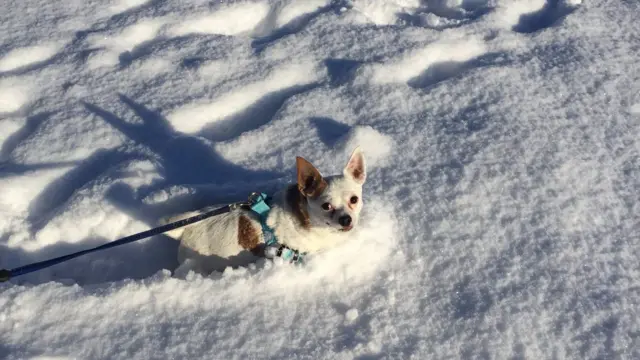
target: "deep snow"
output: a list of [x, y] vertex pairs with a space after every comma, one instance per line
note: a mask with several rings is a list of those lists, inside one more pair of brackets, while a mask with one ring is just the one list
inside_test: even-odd
[[4, 0], [0, 17], [0, 268], [11, 268], [101, 244], [154, 226], [159, 218], [175, 212], [242, 199], [252, 190], [271, 191], [294, 179], [295, 155], [305, 156], [327, 174], [339, 172], [356, 144], [364, 148], [370, 171], [366, 185], [364, 222], [353, 240], [342, 247], [314, 257], [303, 267], [267, 262], [210, 276], [171, 277], [178, 244], [162, 236], [80, 258], [0, 285], [0, 357], [10, 359], [302, 358], [325, 359], [640, 359], [640, 140], [640, 2], [627, 0], [441, 0], [167, 1], [163, 0], [69, 1]]

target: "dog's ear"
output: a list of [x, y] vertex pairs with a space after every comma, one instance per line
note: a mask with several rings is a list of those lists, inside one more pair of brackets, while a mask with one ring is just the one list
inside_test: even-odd
[[344, 175], [352, 179], [357, 183], [361, 185], [365, 183], [366, 177], [366, 165], [364, 156], [363, 152], [359, 146], [353, 151], [353, 152], [348, 162], [343, 171]]
[[302, 157], [296, 157], [298, 190], [306, 197], [314, 198], [320, 195], [326, 188], [327, 184], [320, 173], [312, 164]]

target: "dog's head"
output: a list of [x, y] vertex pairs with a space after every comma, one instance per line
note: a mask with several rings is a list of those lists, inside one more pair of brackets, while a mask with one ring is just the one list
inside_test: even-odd
[[297, 157], [297, 189], [306, 200], [304, 206], [306, 206], [307, 225], [314, 227], [329, 227], [338, 231], [349, 231], [358, 224], [360, 212], [363, 206], [362, 188], [366, 178], [366, 168], [364, 154], [358, 146], [353, 152], [343, 171], [343, 174], [324, 178], [316, 168], [309, 162], [301, 157]]

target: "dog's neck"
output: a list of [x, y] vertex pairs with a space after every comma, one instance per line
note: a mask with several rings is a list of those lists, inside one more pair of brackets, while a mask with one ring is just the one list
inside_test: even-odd
[[311, 227], [311, 223], [307, 207], [308, 203], [307, 199], [299, 190], [298, 186], [294, 185], [289, 185], [286, 190], [284, 197], [285, 197], [284, 201], [293, 214], [299, 222], [301, 227], [309, 231]]

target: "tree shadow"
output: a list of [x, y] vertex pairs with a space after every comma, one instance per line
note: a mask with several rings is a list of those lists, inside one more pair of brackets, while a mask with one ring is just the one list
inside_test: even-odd
[[84, 104], [88, 109], [119, 130], [137, 144], [149, 148], [155, 155], [161, 166], [164, 182], [155, 187], [174, 185], [213, 183], [218, 184], [231, 183], [248, 179], [258, 182], [281, 177], [282, 174], [271, 171], [257, 171], [249, 170], [229, 162], [216, 153], [211, 143], [202, 138], [180, 134], [173, 130], [169, 123], [162, 115], [121, 94], [120, 99], [131, 108], [142, 121], [141, 125], [127, 123], [113, 114], [92, 104]]
[[[29, 205], [29, 218], [33, 232], [41, 229], [59, 212], [59, 208], [70, 200], [78, 190], [107, 173], [114, 178], [126, 177], [126, 163], [136, 160], [147, 160], [155, 163], [161, 175], [159, 180], [135, 190], [128, 185], [121, 183], [111, 184], [104, 197], [125, 213], [151, 227], [158, 226], [158, 218], [181, 211], [186, 211], [217, 203], [226, 203], [245, 200], [251, 191], [272, 191], [283, 184], [283, 174], [274, 171], [250, 170], [229, 162], [216, 153], [210, 142], [202, 138], [181, 135], [174, 131], [165, 118], [155, 111], [121, 94], [120, 98], [141, 120], [140, 124], [129, 123], [113, 113], [94, 104], [83, 102], [85, 108], [127, 136], [136, 146], [124, 146], [113, 149], [98, 151], [60, 178], [48, 185]], [[177, 242], [161, 235], [123, 246], [84, 256], [53, 267], [44, 278], [37, 275], [24, 278], [47, 281], [51, 278], [70, 278], [79, 283], [92, 283], [132, 278], [148, 277], [159, 270], [175, 268]], [[76, 243], [58, 243], [33, 252], [26, 252], [20, 249], [5, 249], [2, 267], [19, 266], [86, 249], [105, 243], [108, 239], [90, 238]], [[159, 204], [145, 202], [145, 196], [173, 186], [190, 186], [202, 189]]]
[[329, 147], [335, 146], [341, 137], [348, 133], [351, 127], [345, 124], [339, 122], [333, 119], [325, 117], [313, 117], [309, 119], [312, 124], [316, 127], [318, 135], [320, 139], [323, 143]]
[[67, 202], [76, 191], [91, 181], [95, 179], [107, 169], [128, 160], [135, 158], [134, 154], [128, 153], [118, 148], [113, 150], [99, 150], [61, 177], [49, 183], [29, 204], [27, 220], [31, 225], [31, 231], [34, 233], [44, 227], [55, 214], [55, 209]]
[[357, 69], [363, 63], [355, 60], [343, 59], [327, 58], [324, 62], [328, 72], [330, 80], [330, 84], [333, 86], [339, 86], [347, 83], [352, 81], [355, 77]]
[[[173, 130], [168, 121], [159, 113], [121, 94], [120, 98], [142, 121], [141, 125], [127, 123], [112, 113], [91, 104], [84, 104], [88, 109], [119, 130], [137, 144], [149, 149], [153, 154], [150, 159], [158, 164], [163, 179], [153, 184], [148, 186], [138, 194], [140, 198], [157, 190], [179, 185], [201, 188], [206, 195], [204, 200], [209, 204], [219, 201], [234, 201], [243, 200], [247, 193], [238, 198], [238, 189], [246, 189], [255, 184], [271, 184], [280, 182], [284, 174], [279, 172], [260, 170], [250, 170], [234, 164], [226, 160], [216, 153], [211, 142], [201, 137], [184, 135]], [[156, 209], [154, 216], [160, 212]]]

